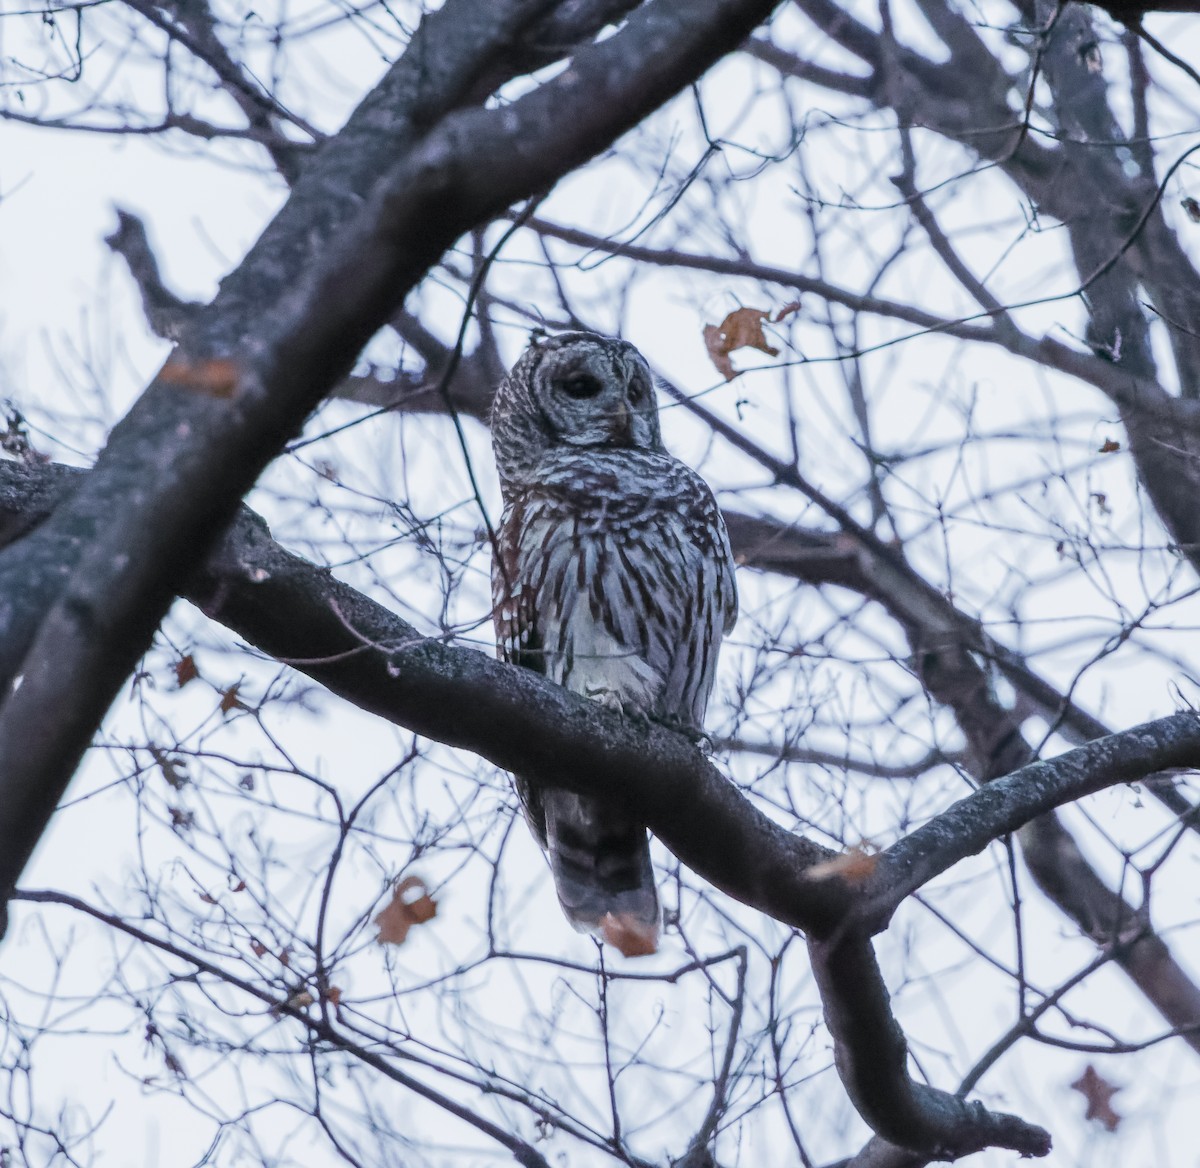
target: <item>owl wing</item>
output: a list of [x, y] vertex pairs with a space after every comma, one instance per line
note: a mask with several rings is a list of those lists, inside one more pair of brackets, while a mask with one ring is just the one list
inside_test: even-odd
[[664, 663], [664, 684], [659, 701], [659, 712], [700, 732], [715, 679], [720, 643], [736, 622], [738, 607], [734, 561], [723, 519], [712, 493], [702, 479], [683, 464], [676, 464], [672, 477], [674, 506], [666, 514], [653, 545], [657, 550], [654, 575], [664, 605], [671, 604], [665, 631], [669, 650]]
[[[492, 566], [493, 623], [495, 628], [498, 658], [508, 663], [519, 665], [538, 673], [546, 674], [541, 634], [538, 627], [534, 588], [529, 577], [529, 532], [525, 529], [528, 509], [525, 499], [506, 505], [496, 536]], [[514, 784], [528, 824], [542, 847], [547, 847], [545, 813], [539, 789], [514, 775]]]
[[584, 552], [579, 574], [589, 611], [583, 620], [575, 619], [566, 642], [577, 650], [566, 663], [564, 684], [579, 692], [616, 691], [622, 705], [700, 731], [715, 678], [721, 639], [736, 621], [738, 606], [734, 562], [725, 526], [712, 493], [700, 477], [676, 460], [660, 457], [648, 462], [641, 507], [629, 507], [626, 514], [609, 514], [578, 537]]

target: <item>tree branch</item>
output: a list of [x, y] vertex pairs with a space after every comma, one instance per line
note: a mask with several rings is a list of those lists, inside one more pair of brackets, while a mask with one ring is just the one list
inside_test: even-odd
[[1014, 354], [1069, 374], [1100, 389], [1119, 406], [1138, 410], [1164, 427], [1200, 430], [1200, 411], [1191, 403], [1174, 400], [1156, 380], [1117, 366], [1101, 357], [1075, 350], [1051, 337], [1035, 338], [1012, 327], [988, 328], [970, 322], [996, 313], [989, 311], [963, 318], [942, 317], [906, 303], [854, 292], [817, 278], [744, 259], [724, 258], [622, 243], [589, 232], [532, 218], [527, 225], [543, 236], [657, 266], [672, 267], [764, 281], [803, 293], [810, 293], [858, 312], [903, 321], [926, 331], [969, 341], [996, 345]]
[[950, 807], [881, 853], [866, 891], [873, 932], [883, 929], [901, 902], [947, 868], [1055, 808], [1115, 785], [1140, 781], [1154, 772], [1174, 767], [1200, 768], [1200, 715], [1188, 709], [1088, 743], [1055, 758], [1033, 762], [987, 784]]
[[[272, 542], [261, 521], [246, 511], [185, 592], [213, 618], [363, 708], [449, 745], [472, 750], [507, 770], [620, 802], [649, 825], [683, 862], [733, 897], [807, 932], [838, 1053], [838, 1066], [855, 1103], [882, 1136], [907, 1147], [952, 1158], [994, 1144], [1037, 1154], [1044, 1150], [1044, 1132], [911, 1082], [904, 1067], [903, 1040], [893, 1021], [859, 912], [875, 927], [879, 920], [874, 881], [865, 894], [834, 875], [810, 874], [830, 853], [768, 820], [730, 786], [684, 738], [660, 726], [634, 724], [527, 671], [423, 637], [414, 627]], [[912, 892], [922, 874], [935, 874], [986, 843], [979, 822], [1001, 832], [1083, 793], [1140, 777], [1158, 768], [1200, 761], [1200, 720], [1189, 713], [1150, 724], [1031, 767], [1001, 785], [985, 787], [886, 852], [879, 880], [894, 899]], [[82, 472], [1, 464], [15, 500], [20, 483], [44, 483], [52, 475], [67, 485]], [[568, 752], [576, 762], [565, 777], [560, 761]], [[879, 1066], [880, 1034], [891, 1052]]]
[[144, 221], [137, 215], [118, 207], [116, 211], [119, 227], [105, 238], [105, 244], [124, 260], [139, 292], [146, 321], [155, 334], [165, 339], [178, 340], [185, 326], [195, 318], [202, 305], [181, 299], [169, 289], [162, 278], [157, 258], [150, 244]]
[[[960, 611], [910, 566], [900, 549], [887, 545], [802, 476], [797, 468], [771, 456], [736, 429], [668, 384], [668, 392], [730, 443], [771, 471], [777, 482], [791, 486], [819, 505], [860, 549], [861, 593], [875, 598], [900, 622], [909, 640], [914, 668], [926, 693], [952, 710], [971, 751], [968, 765], [979, 781], [986, 783], [1032, 762], [1035, 754], [1022, 734], [1021, 719], [997, 700], [986, 671], [975, 658], [976, 653], [993, 662], [1019, 689], [1035, 698], [1054, 725], [1068, 724], [1085, 739], [1103, 737], [1108, 731], [1032, 671], [1019, 655], [992, 640], [979, 621]], [[1056, 815], [1045, 813], [1024, 826], [1019, 836], [1026, 861], [1040, 889], [1098, 944], [1108, 945], [1137, 920], [1137, 943], [1121, 946], [1115, 958], [1143, 993], [1196, 1050], [1200, 1052], [1200, 990], [1148, 923], [1148, 908], [1140, 914], [1102, 880]], [[1150, 791], [1175, 812], [1168, 786], [1154, 783]], [[1195, 811], [1190, 808], [1184, 821], [1196, 825]]]
[[297, 177], [305, 155], [312, 150], [309, 144], [290, 141], [282, 131], [282, 123], [290, 123], [309, 136], [314, 144], [324, 138], [314, 126], [285, 108], [273, 97], [250, 79], [242, 68], [231, 56], [216, 32], [216, 18], [207, 0], [125, 0], [127, 5], [209, 67], [246, 118], [250, 127], [267, 150], [280, 173], [291, 183]]
[[[0, 710], [0, 775], [5, 813], [0, 826], [1, 886], [10, 888], [109, 704], [144, 649], [195, 560], [228, 524], [242, 495], [439, 255], [464, 231], [560, 178], [646, 116], [737, 44], [770, 12], [775, 0], [655, 0], [637, 11], [620, 33], [577, 52], [572, 67], [504, 108], [452, 111], [475, 78], [551, 6], [544, 0], [453, 0], [422, 22], [404, 58], [304, 172], [285, 208], [197, 321], [148, 391], [115, 429], [88, 482], [40, 530], [0, 555], [0, 595], [24, 598], [0, 613], [0, 676], [10, 688]], [[347, 161], [353, 174], [329, 176], [327, 164], [371, 130], [370, 156]], [[406, 77], [399, 109], [377, 109], [398, 71]], [[389, 164], [365, 208], [355, 188], [370, 187], [383, 150]], [[402, 131], [378, 132], [381, 114]]]

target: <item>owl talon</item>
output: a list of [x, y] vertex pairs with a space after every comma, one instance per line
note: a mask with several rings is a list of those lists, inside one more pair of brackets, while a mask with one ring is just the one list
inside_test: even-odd
[[585, 693], [586, 697], [610, 711], [623, 714], [632, 712], [626, 710], [620, 695], [616, 690], [604, 688], [588, 688]]
[[627, 702], [623, 699], [619, 692], [611, 689], [598, 688], [587, 690], [585, 696], [608, 710], [619, 714], [643, 728], [647, 727], [651, 720], [645, 711], [631, 701]]

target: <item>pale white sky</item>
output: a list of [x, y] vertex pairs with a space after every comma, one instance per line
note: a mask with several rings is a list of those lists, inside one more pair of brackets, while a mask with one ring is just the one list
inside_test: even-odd
[[[119, 205], [145, 216], [168, 285], [187, 298], [208, 300], [287, 194], [247, 147], [162, 138], [65, 133], [4, 123], [0, 129], [0, 390], [30, 417], [40, 449], [85, 464], [167, 351], [146, 329], [129, 277], [103, 244]], [[1025, 574], [1039, 586], [1022, 647], [1061, 685], [1099, 651], [1116, 617], [1193, 586], [1165, 557], [1110, 557], [1103, 570], [1075, 571], [1055, 553], [1056, 524], [1071, 524], [1115, 545], [1138, 537], [1145, 514], [1126, 460], [1089, 457], [1117, 427], [1097, 392], [993, 353], [966, 353], [943, 339], [927, 338], [872, 354], [863, 364], [879, 445], [902, 450], [976, 434], [993, 439], [899, 467], [889, 487], [898, 513], [914, 523], [943, 504], [959, 602], [1002, 622], [994, 582]], [[470, 542], [478, 524], [460, 455], [444, 420], [383, 418], [273, 467], [254, 501], [285, 540], [432, 631], [445, 622], [486, 648], [486, 556]], [[496, 1033], [513, 1078], [541, 1085], [541, 1044], [585, 1053], [589, 1014], [551, 968], [481, 969], [469, 1011], [431, 991], [392, 999], [392, 992], [454, 968], [478, 949], [484, 872], [450, 853], [423, 863], [430, 882], [447, 880], [437, 923], [394, 954], [376, 949], [361, 918], [408, 857], [394, 841], [415, 834], [422, 809], [446, 819], [477, 773], [489, 783], [460, 832], [500, 847], [490, 826], [506, 788], [474, 759], [438, 749], [411, 790], [407, 778], [376, 813], [381, 844], [364, 843], [339, 873], [333, 918], [350, 941], [338, 984], [366, 1015], [424, 1034], [434, 1018], [472, 1055], [477, 1034]], [[151, 692], [117, 710], [83, 775], [24, 881], [121, 905], [138, 864], [164, 881], [171, 920], [202, 914], [191, 940], [200, 949], [245, 955], [245, 938], [198, 904], [197, 889], [220, 890], [220, 854], [137, 819], [124, 743], [162, 741], [168, 731], [235, 760], [229, 776], [279, 758], [251, 718], [230, 725], [213, 712], [221, 688], [241, 679], [244, 694], [261, 698], [280, 670], [234, 651], [233, 639], [181, 606], [167, 630], [173, 645], [196, 648], [206, 681], [173, 695], [167, 646], [150, 656]], [[741, 302], [777, 309], [784, 292], [664, 270], [640, 277], [621, 313], [614, 298], [628, 271], [615, 261], [564, 274], [574, 298], [599, 328], [621, 327], [668, 377], [785, 455], [785, 392], [799, 408], [804, 470], [834, 496], [861, 484], [863, 468], [845, 434], [850, 413], [838, 364], [814, 362], [722, 383], [704, 353], [701, 329]], [[107, 1116], [80, 1161], [171, 1168], [199, 1162], [214, 1125], [161, 1086], [163, 1061], [125, 1007], [111, 1002], [82, 1015], [79, 1024], [115, 1032], [82, 1040], [68, 1008], [51, 1008], [64, 1034], [37, 1047], [40, 1113]], [[1096, 1060], [1123, 1089], [1116, 1102], [1128, 1118], [1117, 1139], [1075, 1122], [1082, 1100], [1068, 1088], [1089, 1058], [1076, 1052], [1023, 1046], [983, 1080], [981, 1098], [1053, 1127], [1056, 1164], [1198, 1166], [1191, 1111], [1200, 1083], [1195, 1057], [1175, 1041], [1134, 1060]], [[919, 1065], [936, 1083], [951, 1083], [1013, 1022], [1013, 989], [918, 906], [907, 906], [879, 948]], [[253, 802], [223, 787], [217, 765], [188, 808], [243, 858], [258, 855], [282, 911], [310, 914], [329, 845], [330, 802], [311, 785], [261, 770]], [[142, 960], [60, 910], [19, 910], [0, 959], [11, 1007], [29, 1018], [33, 997], [11, 983], [42, 988], [63, 953], [63, 995], [125, 994], [118, 973], [149, 994], [155, 979]], [[636, 164], [613, 160], [565, 181], [541, 213], [603, 234], [644, 219], [664, 201], [649, 168], [673, 138], [672, 179], [701, 153], [691, 98], [683, 98], [629, 144]], [[833, 749], [836, 725], [885, 706], [893, 684], [884, 658], [902, 642], [882, 620], [803, 662], [766, 692]], [[298, 767], [353, 797], [400, 760], [409, 737], [334, 701], [318, 696], [264, 716]], [[1115, 725], [1130, 725], [1197, 697], [1188, 663], [1200, 659], [1200, 609], [1194, 599], [1172, 606], [1170, 628], [1142, 639], [1176, 656], [1168, 661], [1130, 647], [1083, 674], [1076, 696]], [[981, 273], [1003, 257], [995, 287], [1015, 299], [1067, 287], [1060, 231], [1024, 235], [1020, 208], [1002, 179], [984, 178], [944, 209], [946, 225], [985, 224], [964, 253]], [[396, 47], [396, 31], [378, 9], [370, 22], [311, 33], [292, 57], [285, 101], [324, 128], [336, 128]], [[965, 791], [953, 775], [919, 792], [830, 782], [816, 773], [799, 784], [816, 831], [852, 830], [881, 843]], [[676, 987], [622, 985], [622, 1038], [686, 1069], [705, 1066], [710, 997], [699, 978]], [[758, 183], [710, 193], [761, 262], [814, 271], [794, 170], [778, 168]], [[540, 857], [520, 823], [503, 846], [510, 945], [588, 963], [595, 951], [561, 925]], [[892, 139], [879, 125], [840, 139], [829, 97], [812, 110], [811, 180], [832, 203], [846, 190], [865, 203], [885, 201]], [[719, 730], [759, 634], [775, 628], [802, 643], [845, 598], [798, 600], [791, 586], [745, 574], [742, 620], [727, 656], [712, 721]], [[228, 1030], [269, 1053], [241, 1062], [179, 1050], [192, 1082], [215, 1111], [263, 1101], [306, 1066], [275, 1054], [277, 1021], [262, 1016]], [[992, 853], [958, 869], [928, 898], [1002, 960], [1013, 960], [1001, 858]], [[334, 1072], [328, 1108], [351, 1118], [371, 1104], [406, 1131], [474, 1148], [461, 1162], [492, 1162], [492, 1147], [392, 1086]], [[766, 97], [751, 105], [755, 73], [741, 64], [721, 71], [702, 88], [710, 130], [759, 148], [778, 143], [786, 110]], [[816, 1084], [794, 1092], [820, 1160], [851, 1152], [865, 1135], [828, 1070], [828, 1042], [817, 1028], [800, 1061]], [[666, 440], [736, 506], [768, 505], [763, 472], [719, 446], [677, 408], [664, 411]], [[1158, 814], [1124, 789], [1067, 814], [1106, 876], [1121, 877], [1107, 833], [1137, 848], [1161, 829]], [[859, 288], [894, 241], [895, 216], [827, 212], [826, 278]], [[1087, 963], [1094, 953], [1025, 885], [1032, 980], [1044, 986]], [[629, 1093], [666, 1091], [649, 1122], [645, 1155], [660, 1155], [704, 1106], [682, 1069], [675, 1078], [630, 1072]], [[1114, 972], [1103, 971], [1071, 1003], [1126, 1036], [1162, 1030]], [[400, 496], [421, 521], [446, 513], [438, 537], [464, 564], [443, 610], [446, 582], [409, 541], [382, 551], [404, 524], [375, 500]], [[1154, 906], [1196, 974], [1194, 853], [1186, 844]], [[266, 1110], [253, 1130], [287, 1164], [335, 1163], [293, 1112]], [[963, 296], [929, 258], [900, 266], [885, 290], [948, 312], [965, 310]], [[554, 313], [549, 284], [531, 266], [509, 261], [497, 268], [497, 290]], [[725, 248], [708, 225], [702, 184], [673, 216], [682, 249]], [[819, 1017], [800, 944], [786, 964], [798, 1043]], [[428, 286], [413, 303], [447, 340], [457, 329], [461, 290]], [[10, 62], [2, 82], [59, 113], [79, 108], [80, 87], [40, 88], [13, 76]], [[829, 354], [828, 333], [811, 319], [795, 320], [783, 360]], [[28, 56], [38, 22], [0, 17], [0, 58]], [[770, 1163], [783, 1143], [777, 1116], [746, 1140], [740, 1163]], [[746, 923], [752, 916], [714, 896], [718, 908], [694, 926], [715, 953], [729, 936], [721, 914]], [[152, 103], [162, 90], [145, 63], [104, 91]], [[1078, 306], [1067, 302], [1022, 314], [1030, 330], [1081, 326]], [[496, 498], [486, 434], [468, 422], [470, 448], [494, 517]], [[955, 171], [964, 156], [937, 144], [921, 155], [925, 182]], [[145, 778], [149, 822], [175, 799], [152, 770]], [[914, 535], [914, 555], [937, 566], [943, 539], [935, 527]], [[913, 741], [884, 727], [868, 749], [916, 754]], [[247, 1143], [222, 1145], [213, 1163], [257, 1163]], [[749, 171], [753, 158], [732, 146], [711, 167]], [[670, 934], [654, 968], [671, 969], [688, 957]], [[528, 237], [515, 239], [503, 259], [533, 261], [540, 255]], [[589, 1100], [590, 1065], [575, 1083], [545, 1086]], [[523, 324], [504, 312], [509, 353], [520, 350]], [[357, 407], [332, 405], [315, 427], [354, 418]], [[292, 16], [306, 28], [336, 8], [316, 4]], [[793, 497], [791, 519], [817, 527], [820, 515]], [[344, 485], [335, 489], [310, 467], [329, 461]], [[868, 319], [863, 338], [877, 342], [896, 330]], [[737, 776], [757, 783], [762, 766], [739, 758]], [[555, 1016], [559, 1029], [542, 1036], [528, 1018]], [[915, 732], [929, 717], [910, 710], [897, 718]], [[113, 58], [115, 31], [89, 67]], [[1103, 494], [1111, 515], [1097, 515], [1088, 495]], [[766, 922], [762, 935], [778, 944], [786, 931]], [[765, 700], [754, 728], [774, 729]], [[612, 1161], [573, 1150], [571, 1164]], [[217, 98], [196, 108], [228, 117]], [[729, 1018], [711, 1005], [719, 1037]], [[1010, 1163], [999, 1152], [971, 1163]]]

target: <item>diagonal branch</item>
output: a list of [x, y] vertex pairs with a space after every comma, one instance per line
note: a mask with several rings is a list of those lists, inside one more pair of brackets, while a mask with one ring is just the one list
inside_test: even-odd
[[[456, 109], [480, 71], [495, 63], [520, 32], [549, 9], [548, 0], [452, 1], [423, 21], [400, 65], [407, 64], [406, 104], [388, 114], [407, 130], [364, 209], [354, 187], [371, 184], [362, 159], [353, 161], [354, 181], [341, 181], [339, 198], [324, 189], [326, 150], [305, 169], [284, 210], [193, 326], [157, 379], [114, 431], [90, 478], [42, 528], [0, 556], [0, 594], [25, 599], [0, 615], [0, 675], [11, 687], [0, 711], [0, 776], [5, 814], [0, 826], [1, 886], [11, 887], [36, 838], [103, 716], [195, 562], [233, 516], [238, 500], [443, 251], [464, 231], [545, 187], [607, 146], [735, 46], [770, 12], [775, 0], [654, 0], [637, 11], [620, 33], [578, 51], [571, 68], [502, 109]], [[338, 137], [337, 153], [377, 123], [384, 80]], [[294, 247], [276, 251], [271, 245], [289, 234]], [[368, 166], [381, 161], [376, 141]]]
[[954, 864], [983, 850], [993, 841], [1020, 828], [1057, 807], [1117, 784], [1136, 782], [1158, 770], [1175, 766], [1195, 767], [1200, 757], [1200, 714], [1188, 709], [1126, 731], [1099, 738], [1054, 759], [1035, 761], [981, 787], [886, 849], [880, 856], [866, 891], [873, 932], [884, 928], [897, 907], [907, 897]]
[[1066, 373], [1100, 389], [1118, 406], [1138, 411], [1172, 429], [1183, 427], [1200, 432], [1200, 410], [1195, 403], [1173, 399], [1153, 377], [1141, 376], [1099, 356], [1074, 350], [1052, 337], [1035, 338], [1009, 325], [995, 329], [971, 323], [980, 316], [997, 315], [992, 309], [968, 318], [943, 317], [901, 301], [856, 293], [824, 280], [743, 258], [730, 258], [628, 244], [578, 229], [531, 218], [528, 225], [542, 236], [649, 264], [758, 280], [804, 293], [810, 293], [859, 313], [866, 313], [911, 324], [921, 330], [964, 340], [996, 345], [1013, 354]]
[[[837, 1066], [856, 1106], [880, 1133], [894, 1143], [952, 1158], [992, 1145], [1042, 1155], [1048, 1146], [1041, 1130], [910, 1081], [905, 1068], [904, 1039], [894, 1021], [864, 928], [877, 922], [879, 884], [896, 899], [985, 843], [979, 823], [1001, 832], [1085, 792], [1140, 777], [1162, 767], [1200, 763], [1200, 719], [1189, 713], [1161, 720], [1028, 768], [1001, 787], [985, 787], [886, 853], [879, 879], [865, 894], [833, 873], [812, 872], [830, 853], [769, 820], [733, 788], [686, 739], [661, 726], [632, 723], [527, 671], [431, 639], [318, 568], [274, 545], [260, 519], [245, 511], [218, 550], [186, 587], [186, 594], [214, 618], [274, 657], [296, 660], [301, 671], [368, 711], [529, 777], [616, 800], [649, 825], [683, 862], [726, 893], [784, 922], [806, 930], [836, 1049]], [[52, 507], [51, 479], [64, 495], [85, 472], [4, 464], [7, 508], [18, 512], [22, 489]], [[565, 752], [578, 761], [566, 776], [560, 765]]]

